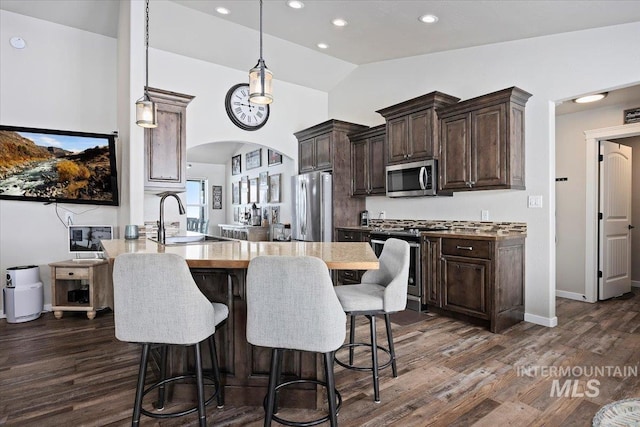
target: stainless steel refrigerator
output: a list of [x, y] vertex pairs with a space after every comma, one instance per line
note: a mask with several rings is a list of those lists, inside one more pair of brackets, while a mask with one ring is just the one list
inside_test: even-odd
[[311, 172], [292, 177], [292, 239], [300, 241], [321, 241], [328, 242], [332, 241], [332, 177], [330, 173], [322, 172]]

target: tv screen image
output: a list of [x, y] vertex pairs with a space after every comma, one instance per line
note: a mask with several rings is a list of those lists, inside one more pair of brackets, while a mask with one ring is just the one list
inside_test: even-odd
[[68, 227], [69, 247], [69, 252], [77, 254], [86, 253], [98, 253], [103, 251], [103, 248], [100, 242], [102, 240], [111, 240], [113, 237], [113, 227], [105, 225], [71, 225]]
[[0, 199], [108, 205], [118, 205], [118, 194], [115, 149], [115, 135], [17, 127], [0, 125]]

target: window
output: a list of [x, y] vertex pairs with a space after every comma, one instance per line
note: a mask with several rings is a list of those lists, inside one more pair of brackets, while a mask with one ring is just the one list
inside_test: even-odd
[[207, 210], [207, 189], [208, 185], [206, 179], [188, 179], [186, 185], [186, 204], [187, 218], [194, 218], [199, 222], [205, 222], [207, 219], [208, 208]]

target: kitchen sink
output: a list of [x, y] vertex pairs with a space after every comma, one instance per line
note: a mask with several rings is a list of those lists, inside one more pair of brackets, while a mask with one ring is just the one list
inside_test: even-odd
[[[186, 232], [188, 233], [183, 235], [167, 236], [165, 240], [164, 246], [178, 246], [198, 244], [207, 244], [221, 242], [232, 242], [237, 240], [235, 239], [227, 238], [215, 236], [192, 232]], [[148, 239], [157, 243], [162, 244], [155, 238], [150, 238]]]

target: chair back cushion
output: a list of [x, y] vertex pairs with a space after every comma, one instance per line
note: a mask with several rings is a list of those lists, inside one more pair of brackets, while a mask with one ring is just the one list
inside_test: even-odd
[[410, 260], [410, 248], [408, 242], [399, 239], [391, 238], [385, 241], [382, 252], [379, 258], [379, 270], [367, 270], [362, 276], [361, 283], [377, 284], [385, 287], [383, 306], [385, 312], [394, 312], [404, 310], [406, 307]]
[[336, 350], [343, 344], [345, 336], [346, 316], [334, 291], [332, 282], [326, 264], [318, 258], [311, 257], [273, 256], [260, 256], [251, 260], [247, 274], [247, 323], [246, 332], [248, 342], [254, 345], [275, 348], [291, 349], [324, 353]]
[[200, 342], [215, 332], [214, 308], [211, 303], [201, 292], [194, 281], [185, 260], [178, 255], [166, 253], [143, 254], [137, 253], [120, 254], [115, 260], [113, 273], [115, 333], [119, 340], [131, 342], [163, 343], [172, 344], [192, 344]]

